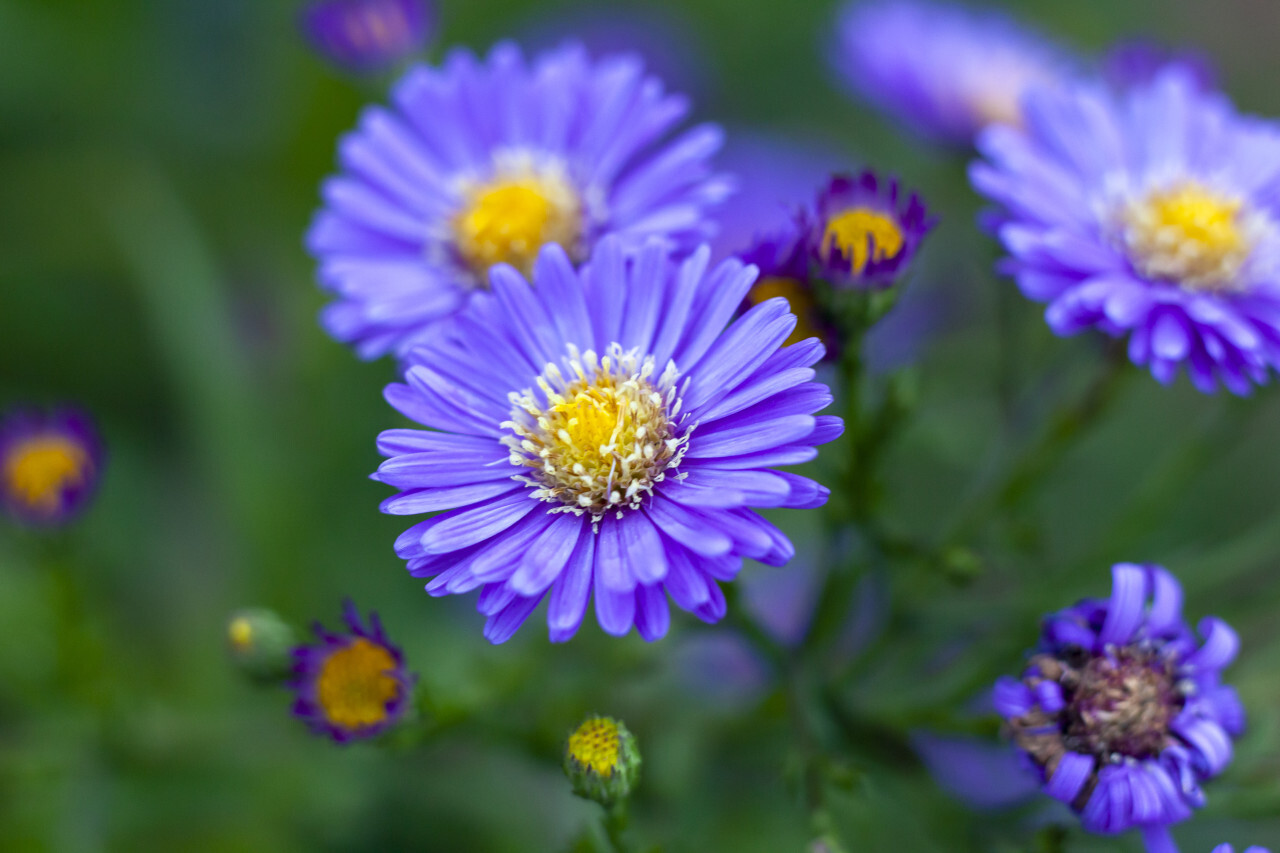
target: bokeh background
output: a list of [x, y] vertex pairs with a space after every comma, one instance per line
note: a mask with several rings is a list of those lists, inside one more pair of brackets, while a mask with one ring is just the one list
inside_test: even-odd
[[[387, 82], [350, 80], [310, 53], [297, 34], [296, 4], [279, 0], [0, 0], [0, 403], [79, 401], [98, 417], [110, 451], [98, 503], [74, 529], [57, 537], [0, 525], [0, 850], [34, 851], [567, 851], [597, 809], [573, 798], [558, 766], [563, 737], [590, 710], [623, 716], [641, 740], [646, 772], [635, 806], [637, 833], [665, 851], [801, 851], [811, 835], [792, 772], [800, 754], [786, 684], [728, 628], [709, 628], [682, 614], [660, 644], [608, 638], [590, 623], [568, 646], [549, 646], [537, 616], [505, 647], [488, 646], [470, 600], [430, 600], [390, 549], [404, 521], [376, 512], [388, 489], [371, 481], [377, 431], [402, 424], [380, 397], [391, 363], [359, 363], [314, 322], [323, 300], [301, 241], [339, 137]], [[1280, 520], [1280, 402], [1270, 388], [1245, 401], [1161, 386], [1133, 370], [1113, 403], [1014, 508], [972, 532], [977, 566], [879, 565], [868, 569], [834, 689], [852, 716], [828, 753], [847, 784], [830, 799], [837, 826], [856, 851], [1139, 851], [1137, 838], [1104, 839], [1038, 830], [1056, 817], [1035, 807], [980, 813], [950, 796], [904, 744], [919, 731], [997, 738], [979, 698], [998, 673], [1016, 672], [1042, 613], [1109, 590], [1111, 562], [1161, 561], [1185, 581], [1190, 619], [1217, 613], [1240, 630], [1244, 650], [1231, 672], [1252, 718], [1232, 768], [1210, 788], [1210, 806], [1176, 833], [1185, 850], [1206, 851], [1222, 840], [1280, 846]], [[806, 153], [776, 160], [806, 181], [815, 165], [871, 165], [901, 174], [943, 217], [906, 300], [871, 345], [878, 370], [910, 368], [917, 376], [917, 408], [887, 451], [882, 475], [885, 521], [904, 535], [931, 542], [1090, 381], [1106, 358], [1099, 339], [1054, 339], [1034, 306], [989, 272], [996, 250], [977, 228], [962, 155], [931, 149], [845, 97], [823, 59], [835, 7], [824, 0], [685, 0], [628, 5], [524, 0], [443, 0], [437, 44], [485, 49], [502, 36], [543, 45], [580, 30], [590, 45], [636, 45], [731, 136], [725, 163], [783, 143]], [[236, 606], [267, 605], [297, 624], [336, 623], [344, 596], [379, 612], [450, 727], [427, 744], [396, 750], [332, 746], [289, 717], [287, 692], [249, 687], [226, 660], [225, 619]], [[1209, 52], [1243, 110], [1280, 116], [1274, 34], [1280, 30], [1280, 5], [1249, 0], [1037, 0], [1007, 7], [1086, 53], [1136, 33]], [[804, 602], [817, 516], [777, 514], [801, 550], [798, 567], [744, 571], [756, 599]]]

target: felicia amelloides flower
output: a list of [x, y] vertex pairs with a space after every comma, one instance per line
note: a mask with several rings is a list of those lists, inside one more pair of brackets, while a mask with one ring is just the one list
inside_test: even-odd
[[545, 598], [551, 639], [565, 641], [577, 631], [591, 596], [602, 628], [620, 636], [635, 627], [647, 641], [665, 635], [670, 619], [667, 598], [708, 622], [722, 618], [726, 605], [718, 583], [735, 577], [745, 557], [780, 566], [794, 554], [790, 541], [751, 507], [816, 507], [825, 502], [827, 490], [809, 479], [771, 469], [813, 459], [816, 446], [840, 435], [840, 419], [812, 415], [830, 402], [830, 391], [811, 380], [824, 348], [814, 338], [783, 348], [796, 322], [782, 299], [764, 301], [730, 324], [757, 274], [732, 258], [708, 271], [708, 248], [678, 262], [667, 242], [654, 240], [630, 261], [621, 240], [608, 238], [578, 271], [560, 246], [545, 247], [534, 266], [532, 287], [515, 268], [499, 265], [491, 273], [492, 287], [458, 317], [454, 338], [410, 354], [403, 384], [388, 386], [387, 398], [403, 415], [439, 431], [391, 430], [380, 436], [379, 449], [389, 457], [374, 477], [402, 490], [382, 506], [395, 515], [447, 511], [410, 528], [395, 544], [414, 575], [432, 577], [426, 591], [440, 596], [480, 590], [479, 608], [489, 619], [484, 632], [492, 642], [506, 641]]
[[294, 649], [294, 680], [290, 685], [297, 695], [293, 711], [317, 733], [327, 735], [339, 742], [369, 738], [384, 732], [402, 718], [409, 706], [413, 679], [405, 670], [402, 652], [390, 643], [376, 614], [371, 614], [366, 628], [354, 604], [348, 601], [344, 607], [345, 632], [329, 632], [318, 623], [313, 627], [320, 643]]
[[1127, 336], [1131, 361], [1148, 367], [1161, 383], [1171, 382], [1184, 365], [1195, 387], [1209, 393], [1220, 383], [1243, 395], [1280, 363], [1280, 213], [1268, 188], [1280, 174], [1280, 130], [1268, 123], [1237, 115], [1223, 96], [1207, 91], [1184, 65], [1176, 64], [1120, 94], [1103, 86], [1079, 86], [1029, 95], [1025, 133], [992, 128], [979, 143], [988, 160], [972, 167], [973, 184], [1002, 207], [993, 221], [1010, 256], [1004, 265], [1028, 297], [1049, 303], [1045, 317], [1055, 332], [1066, 335], [1094, 327], [1114, 337]]
[[1105, 834], [1141, 829], [1151, 849], [1172, 850], [1167, 827], [1188, 817], [1205, 801], [1199, 784], [1219, 774], [1232, 759], [1232, 738], [1244, 731], [1244, 712], [1233, 688], [1221, 684], [1221, 671], [1234, 659], [1239, 643], [1233, 630], [1219, 619], [1207, 618], [1199, 623], [1200, 642], [1181, 617], [1182, 591], [1176, 579], [1161, 567], [1123, 564], [1113, 567], [1113, 591], [1109, 601], [1086, 600], [1045, 620], [1040, 645], [1020, 679], [1003, 678], [995, 688], [995, 703], [1013, 740], [1042, 775], [1045, 792], [1076, 810], [1086, 830]]
[[835, 66], [858, 95], [893, 116], [924, 137], [954, 144], [969, 145], [978, 131], [992, 124], [1019, 126], [1023, 121], [1021, 97], [1032, 88], [1056, 86], [1071, 73], [1075, 62], [1047, 38], [1016, 21], [992, 10], [976, 11], [956, 5], [900, 0], [872, 0], [847, 4], [838, 23], [838, 40], [833, 59]]
[[630, 252], [657, 235], [687, 253], [714, 228], [706, 214], [730, 192], [729, 182], [712, 173], [708, 161], [722, 143], [719, 129], [704, 124], [673, 140], [667, 138], [689, 109], [685, 98], [667, 93], [634, 56], [611, 56], [593, 62], [579, 46], [569, 46], [526, 60], [513, 44], [500, 44], [483, 62], [464, 50], [453, 51], [442, 68], [417, 67], [394, 86], [391, 108], [371, 107], [339, 147], [343, 173], [324, 184], [325, 205], [308, 234], [308, 246], [320, 262], [319, 281], [338, 298], [321, 317], [327, 331], [366, 357], [405, 352], [432, 337], [431, 327], [461, 309], [473, 294], [488, 288], [488, 267], [503, 262], [529, 274], [540, 249], [556, 243], [579, 262], [604, 235], [615, 234]]
[[19, 521], [36, 525], [58, 525], [70, 521], [85, 508], [95, 492], [101, 475], [103, 448], [97, 431], [89, 417], [78, 411], [64, 410], [47, 414], [19, 409], [0, 418], [0, 505]]

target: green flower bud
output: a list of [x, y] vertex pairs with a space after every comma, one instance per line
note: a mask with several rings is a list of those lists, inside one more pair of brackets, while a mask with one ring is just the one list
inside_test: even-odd
[[639, 780], [641, 757], [636, 740], [623, 723], [608, 717], [592, 716], [583, 722], [568, 739], [564, 763], [565, 771], [573, 785], [574, 793], [583, 798], [594, 800], [607, 808], [627, 798]]
[[261, 682], [279, 681], [289, 675], [292, 669], [292, 649], [297, 644], [293, 629], [272, 611], [258, 608], [240, 610], [233, 613], [227, 624], [227, 637], [230, 654], [237, 667], [251, 679]]

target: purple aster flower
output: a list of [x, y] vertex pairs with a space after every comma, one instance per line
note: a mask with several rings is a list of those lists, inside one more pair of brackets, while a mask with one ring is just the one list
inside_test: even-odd
[[838, 288], [887, 288], [900, 278], [915, 255], [924, 237], [936, 223], [916, 193], [902, 200], [896, 179], [883, 179], [870, 170], [859, 175], [834, 175], [818, 197], [815, 214], [807, 226], [807, 248], [818, 269], [815, 275]]
[[0, 419], [0, 506], [19, 521], [36, 526], [57, 526], [71, 521], [86, 507], [96, 492], [104, 460], [103, 445], [91, 418], [83, 411], [64, 409], [48, 413], [23, 409], [9, 412]]
[[458, 321], [457, 339], [411, 353], [405, 383], [388, 386], [386, 398], [400, 413], [439, 432], [391, 430], [380, 435], [379, 450], [389, 458], [373, 477], [403, 491], [383, 503], [382, 511], [399, 515], [448, 510], [407, 530], [395, 544], [413, 576], [434, 576], [425, 589], [436, 596], [480, 590], [479, 610], [489, 617], [484, 633], [494, 643], [506, 641], [545, 597], [552, 641], [567, 641], [577, 630], [593, 593], [598, 622], [607, 633], [624, 636], [634, 625], [647, 641], [663, 637], [669, 625], [668, 597], [707, 622], [722, 618], [726, 605], [717, 583], [735, 578], [744, 557], [782, 566], [795, 553], [788, 539], [752, 507], [818, 507], [829, 491], [811, 479], [770, 469], [814, 459], [817, 445], [835, 439], [843, 428], [839, 418], [813, 416], [832, 400], [828, 388], [811, 380], [824, 348], [817, 339], [782, 347], [797, 321], [781, 298], [760, 303], [728, 326], [755, 278], [756, 270], [731, 258], [710, 269], [707, 246], [677, 262], [667, 241], [653, 239], [630, 261], [621, 238], [603, 240], [582, 270], [575, 270], [565, 249], [547, 246], [534, 266], [533, 287], [510, 265], [491, 270], [491, 291], [477, 295]]
[[969, 145], [978, 131], [990, 124], [1021, 125], [1021, 101], [1023, 94], [1035, 86], [1056, 86], [1076, 65], [1069, 55], [1040, 34], [995, 11], [977, 11], [958, 6], [901, 0], [873, 0], [846, 5], [837, 24], [838, 43], [833, 62], [855, 93], [926, 138], [945, 143]]
[[1218, 76], [1215, 64], [1207, 54], [1193, 49], [1173, 49], [1148, 40], [1139, 38], [1123, 41], [1113, 46], [1101, 60], [1102, 75], [1107, 82], [1120, 89], [1149, 84], [1169, 65], [1181, 65], [1188, 76], [1204, 91], [1209, 92], [1217, 88]]
[[[1213, 853], [1234, 853], [1234, 847], [1230, 844], [1222, 844], [1214, 848]], [[1259, 846], [1251, 846], [1243, 851], [1245, 853], [1270, 853], [1270, 851]]]
[[405, 670], [402, 652], [388, 641], [376, 612], [370, 614], [367, 628], [352, 602], [346, 601], [343, 614], [348, 631], [333, 633], [316, 622], [314, 630], [320, 642], [293, 649], [295, 678], [289, 685], [298, 696], [292, 711], [318, 734], [326, 735], [340, 743], [374, 737], [398, 722], [408, 709], [414, 678]]
[[1224, 96], [1203, 92], [1182, 67], [1173, 65], [1148, 84], [1118, 94], [1098, 85], [1030, 95], [1025, 133], [992, 127], [979, 143], [988, 160], [971, 168], [973, 184], [1003, 208], [993, 222], [1010, 257], [1003, 266], [1029, 298], [1049, 303], [1045, 318], [1056, 333], [1067, 336], [1092, 327], [1114, 337], [1128, 336], [1129, 358], [1167, 384], [1184, 364], [1195, 387], [1211, 393], [1219, 381], [1235, 393], [1248, 394], [1252, 382], [1263, 383], [1280, 360], [1280, 232], [1276, 223], [1280, 210], [1280, 132], [1271, 124], [1237, 115]]
[[372, 107], [365, 111], [359, 129], [341, 141], [340, 158], [345, 171], [324, 184], [325, 205], [308, 234], [308, 246], [320, 262], [320, 282], [338, 297], [321, 316], [324, 327], [337, 339], [353, 344], [363, 358], [404, 352], [439, 335], [438, 322], [458, 311], [476, 291], [486, 288], [489, 266], [503, 261], [528, 274], [541, 246], [556, 243], [575, 261], [582, 261], [603, 236], [614, 233], [630, 252], [657, 235], [687, 252], [710, 234], [706, 210], [728, 195], [729, 182], [711, 173], [708, 159], [722, 144], [719, 128], [701, 125], [671, 142], [665, 137], [689, 109], [685, 98], [670, 94], [630, 55], [591, 61], [580, 47], [570, 46], [541, 55], [529, 64], [513, 44], [500, 44], [483, 63], [466, 50], [452, 53], [442, 69], [416, 67], [394, 88], [392, 108]]
[[302, 31], [316, 51], [336, 65], [356, 73], [372, 73], [385, 70], [408, 58], [423, 48], [431, 34], [436, 18], [434, 4], [425, 0], [316, 0], [304, 8], [300, 20]]
[[1181, 616], [1182, 590], [1175, 578], [1159, 566], [1120, 564], [1113, 567], [1114, 588], [1110, 600], [1087, 600], [1050, 616], [1043, 622], [1041, 643], [1020, 679], [1002, 678], [995, 687], [994, 702], [1014, 742], [1039, 772], [1046, 794], [1071, 806], [1087, 831], [1109, 834], [1139, 828], [1153, 845], [1167, 839], [1167, 826], [1188, 818], [1205, 800], [1199, 784], [1219, 774], [1232, 759], [1232, 738], [1244, 731], [1244, 711], [1233, 688], [1220, 684], [1222, 671], [1234, 658], [1239, 644], [1235, 632], [1221, 620], [1208, 617], [1199, 623], [1200, 643]]

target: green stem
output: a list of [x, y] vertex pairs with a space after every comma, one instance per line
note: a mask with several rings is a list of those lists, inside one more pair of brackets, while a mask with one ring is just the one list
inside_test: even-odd
[[1115, 398], [1125, 378], [1132, 372], [1121, 350], [1113, 349], [1103, 370], [1099, 373], [1080, 399], [1058, 411], [1039, 440], [1015, 460], [998, 484], [971, 502], [944, 540], [947, 545], [963, 544], [972, 540], [994, 517], [1003, 515], [1023, 501], [1099, 418]]
[[604, 810], [603, 829], [610, 844], [615, 853], [629, 853], [633, 849], [628, 840], [627, 833], [629, 822], [629, 812], [626, 800], [620, 800]]

